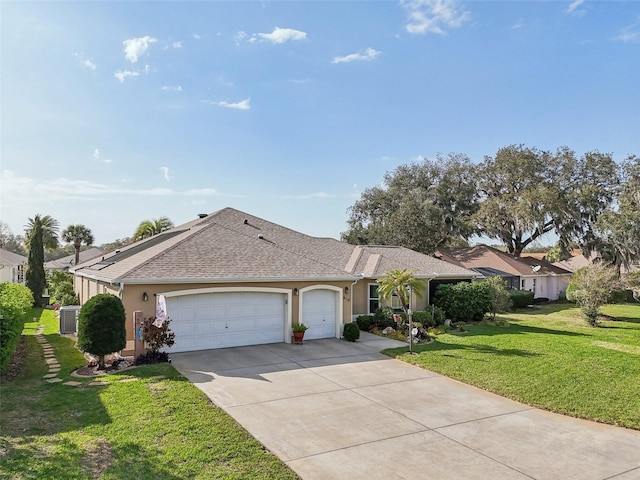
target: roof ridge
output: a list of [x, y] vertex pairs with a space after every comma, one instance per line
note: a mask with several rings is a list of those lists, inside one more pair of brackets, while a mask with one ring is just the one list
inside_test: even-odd
[[[295, 251], [287, 248], [267, 238], [262, 238], [258, 237], [259, 240], [267, 242], [274, 247], [294, 255], [301, 257], [332, 269], [332, 270], [339, 271], [349, 274], [352, 273], [348, 271], [337, 267], [331, 264], [319, 260], [299, 251]], [[214, 221], [209, 224], [210, 225], [216, 224], [218, 226], [227, 230], [235, 232], [248, 238], [256, 238], [249, 235], [238, 229], [233, 228]], [[276, 226], [313, 239], [318, 239], [318, 237], [313, 237], [279, 225], [257, 217], [250, 215], [254, 218], [258, 219]]]

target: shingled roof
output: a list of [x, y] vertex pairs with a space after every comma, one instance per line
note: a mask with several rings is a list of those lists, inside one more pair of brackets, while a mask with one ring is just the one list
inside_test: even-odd
[[28, 260], [27, 257], [20, 255], [4, 249], [0, 249], [0, 265], [19, 265], [27, 263]]
[[463, 248], [440, 249], [435, 253], [443, 260], [463, 266], [467, 268], [481, 268], [485, 267], [496, 269], [516, 276], [545, 275], [555, 275], [570, 274], [571, 272], [543, 260], [530, 257], [522, 257], [516, 258], [506, 253], [491, 247], [484, 245], [478, 245], [473, 247]]
[[174, 283], [307, 280], [356, 280], [364, 274], [369, 277], [376, 277], [393, 268], [413, 268], [418, 275], [431, 277], [439, 275], [474, 276], [473, 272], [401, 247], [354, 246], [331, 238], [312, 237], [231, 208], [226, 208], [121, 249], [97, 259], [79, 264], [73, 271], [78, 275], [116, 283]]

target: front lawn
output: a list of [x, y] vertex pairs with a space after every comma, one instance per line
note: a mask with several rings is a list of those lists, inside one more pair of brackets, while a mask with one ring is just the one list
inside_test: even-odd
[[589, 327], [580, 316], [579, 309], [569, 304], [553, 304], [530, 310], [522, 310], [499, 317], [510, 322], [508, 327], [489, 325], [466, 325], [468, 332], [439, 335], [434, 343], [413, 347], [420, 354], [414, 356], [404, 355], [406, 348], [389, 349], [383, 352], [427, 369], [521, 402], [556, 412], [640, 430], [640, 304], [613, 305], [603, 307], [603, 313], [618, 320], [602, 322], [601, 328]]
[[73, 346], [73, 340], [57, 335], [57, 319], [52, 311], [33, 310], [36, 321], [25, 325], [26, 353], [25, 365], [19, 377], [0, 385], [0, 478], [33, 479], [117, 479], [130, 478], [179, 479], [192, 478], [265, 479], [291, 479], [298, 478], [286, 465], [268, 451], [223, 411], [210, 403], [207, 397], [168, 364], [141, 367], [98, 378], [107, 386], [88, 386], [89, 379], [80, 388], [47, 383], [42, 378], [47, 372], [42, 350], [33, 337], [38, 323], [46, 325], [44, 333], [61, 363], [61, 378], [79, 380], [68, 375], [73, 369], [85, 363], [83, 357]]

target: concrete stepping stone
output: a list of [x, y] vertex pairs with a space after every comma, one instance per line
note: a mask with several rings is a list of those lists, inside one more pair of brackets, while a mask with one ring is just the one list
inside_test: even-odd
[[49, 369], [49, 373], [56, 373], [60, 371], [62, 369], [58, 367], [54, 367], [56, 368], [51, 368]]
[[58, 363], [51, 363], [53, 364], [49, 364], [49, 369], [50, 369], [59, 368], [57, 369], [61, 368], [61, 365]]
[[45, 380], [50, 383], [58, 383], [64, 381], [60, 378], [52, 378]]
[[66, 386], [76, 387], [83, 384], [83, 382], [72, 381], [68, 381], [62, 384]]
[[90, 386], [104, 386], [108, 385], [108, 382], [93, 381], [88, 384]]
[[46, 363], [51, 364], [58, 363], [56, 359], [55, 360], [55, 356], [54, 358], [47, 358], [45, 359]]
[[118, 382], [120, 383], [128, 383], [138, 381], [138, 378], [129, 378], [127, 379], [123, 379]]
[[53, 378], [57, 376], [57, 373], [49, 373], [43, 376], [44, 379]]

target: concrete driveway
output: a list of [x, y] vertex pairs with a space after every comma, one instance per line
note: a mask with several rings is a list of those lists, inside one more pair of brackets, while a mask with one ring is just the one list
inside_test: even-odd
[[277, 344], [173, 354], [171, 363], [184, 375], [304, 479], [417, 479], [421, 478], [454, 479], [599, 479], [640, 480], [640, 432], [580, 420], [546, 412], [506, 399], [379, 354], [379, 350], [398, 343], [365, 333], [358, 344], [333, 339], [310, 341], [302, 345]]

